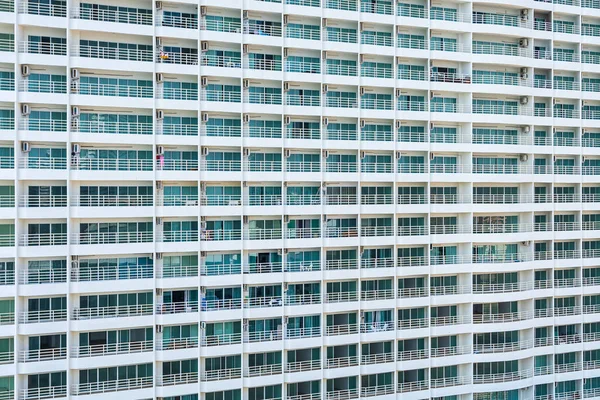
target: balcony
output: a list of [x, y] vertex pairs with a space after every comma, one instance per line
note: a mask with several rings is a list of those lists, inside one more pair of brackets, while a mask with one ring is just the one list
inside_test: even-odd
[[241, 368], [231, 368], [227, 369], [219, 369], [207, 371], [203, 371], [201, 375], [201, 382], [216, 381], [234, 379], [241, 378], [242, 374]]
[[20, 246], [59, 246], [67, 244], [67, 233], [46, 233], [44, 234], [22, 234], [19, 243]]
[[113, 306], [90, 308], [75, 308], [72, 315], [74, 320], [82, 320], [99, 319], [112, 318], [133, 317], [144, 316], [153, 314], [153, 308], [152, 304], [139, 304], [137, 305], [117, 306]]
[[157, 386], [168, 386], [184, 384], [192, 384], [198, 382], [198, 372], [188, 372], [184, 373], [173, 374], [160, 376], [157, 379]]
[[184, 302], [164, 303], [156, 305], [156, 315], [167, 315], [174, 314], [187, 313], [198, 312], [198, 301], [186, 301]]
[[397, 392], [400, 393], [407, 393], [411, 392], [427, 390], [429, 387], [429, 380], [422, 380], [424, 381], [401, 382], [398, 383], [397, 388]]
[[520, 312], [513, 312], [493, 314], [473, 314], [473, 324], [499, 323], [506, 323], [510, 322], [521, 321], [533, 318], [533, 313], [530, 311], [524, 311]]
[[473, 384], [491, 384], [508, 382], [512, 382], [524, 379], [531, 378], [533, 374], [533, 370], [520, 370], [522, 371], [507, 372], [503, 373], [491, 374], [477, 374], [473, 376]]
[[153, 241], [153, 232], [138, 231], [140, 232], [85, 232], [72, 234], [71, 239], [71, 244], [82, 245], [98, 245], [119, 244], [142, 243], [149, 243]]
[[19, 53], [35, 54], [40, 55], [66, 56], [67, 50], [67, 46], [65, 43], [53, 42], [36, 42], [20, 41], [18, 47]]
[[62, 158], [56, 157], [52, 158], [40, 157], [30, 157], [24, 158], [19, 159], [19, 168], [24, 169], [52, 169], [65, 170], [67, 161], [66, 158]]
[[22, 389], [20, 392], [19, 399], [24, 400], [35, 400], [56, 398], [67, 397], [67, 386], [50, 386], [49, 387], [45, 387], [26, 389]]
[[427, 349], [416, 349], [418, 350], [413, 350], [399, 351], [397, 355], [397, 360], [399, 361], [403, 361], [418, 360], [425, 359], [429, 358], [429, 350]]
[[118, 280], [125, 279], [149, 279], [153, 277], [153, 269], [152, 265], [140, 264], [129, 265], [125, 268], [111, 267], [83, 268], [79, 266], [75, 266], [71, 268], [71, 282], [97, 282]]
[[90, 8], [80, 5], [79, 9], [74, 7], [71, 11], [71, 18], [76, 19], [95, 21], [143, 25], [152, 25], [152, 12], [142, 13], [138, 11], [129, 11], [132, 9], [125, 9], [121, 8], [115, 9], [110, 9]]
[[[168, 339], [164, 338], [161, 340], [157, 340], [156, 345], [156, 351], [163, 351], [185, 349], [190, 349], [198, 347], [198, 337], [182, 337], [180, 338], [170, 338]], [[236, 342], [230, 340], [229, 345]], [[239, 333], [237, 343], [239, 343]], [[151, 349], [151, 342], [150, 344], [150, 351]], [[146, 351], [145, 349], [142, 351]]]
[[67, 207], [67, 196], [63, 195], [22, 195], [19, 199], [19, 207], [41, 208], [50, 207]]
[[81, 384], [72, 384], [71, 395], [78, 396], [124, 391], [134, 390], [147, 388], [151, 388], [153, 385], [153, 380], [152, 376], [145, 377], [108, 381], [93, 382]]
[[281, 374], [282, 372], [282, 364], [269, 364], [265, 365], [251, 366], [245, 369], [244, 373], [244, 377], [252, 377], [265, 376]]
[[232, 334], [209, 335], [200, 337], [200, 345], [203, 347], [209, 347], [226, 345], [237, 344], [241, 343], [241, 333], [230, 333]]
[[473, 347], [473, 352], [476, 354], [501, 353], [511, 352], [524, 350], [529, 349], [533, 347], [533, 340], [521, 340], [521, 341], [498, 343], [474, 344]]
[[273, 341], [277, 341], [282, 340], [282, 332], [279, 330], [264, 330], [266, 331], [245, 332], [243, 339], [244, 343], [268, 342]]
[[124, 46], [120, 47], [106, 47], [95, 45], [86, 45], [82, 44], [78, 46], [76, 45], [71, 47], [71, 56], [78, 57], [99, 59], [112, 60], [129, 61], [152, 62], [153, 58], [153, 52], [151, 49], [137, 48], [127, 48]]
[[326, 327], [326, 336], [334, 336], [343, 335], [354, 334], [358, 333], [358, 324], [340, 324], [338, 325], [331, 325]]
[[327, 358], [326, 365], [326, 369], [349, 367], [358, 365], [358, 356], [348, 356], [346, 357]]
[[285, 372], [287, 373], [304, 372], [308, 371], [321, 370], [321, 364], [320, 360], [310, 360], [308, 361], [288, 362], [286, 365]]
[[24, 350], [19, 353], [19, 361], [27, 363], [30, 362], [35, 362], [52, 361], [66, 359], [67, 355], [67, 348], [47, 348], [49, 349]]
[[[135, 354], [145, 352], [153, 351], [153, 341], [149, 341], [121, 342], [96, 345], [83, 346], [73, 347], [70, 354], [74, 357], [80, 358], [97, 357], [124, 354]], [[64, 351], [66, 355], [66, 349], [59, 349]]]
[[355, 399], [359, 398], [359, 390], [357, 389], [342, 389], [344, 390], [328, 391], [327, 390], [326, 396], [326, 400], [342, 400]]

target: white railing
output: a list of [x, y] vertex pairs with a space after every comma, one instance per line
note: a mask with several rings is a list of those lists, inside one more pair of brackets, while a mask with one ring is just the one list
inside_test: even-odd
[[70, 13], [73, 19], [91, 20], [95, 21], [146, 25], [152, 25], [152, 13], [141, 13], [133, 11], [128, 11], [131, 10], [127, 8], [109, 9], [96, 9], [79, 7], [81, 8], [73, 8]]
[[29, 311], [24, 311], [19, 314], [19, 323], [27, 324], [32, 323], [41, 323], [52, 322], [67, 321], [67, 310], [58, 310], [51, 310]]
[[149, 315], [153, 314], [153, 308], [152, 304], [140, 304], [136, 305], [118, 306], [113, 306], [90, 308], [74, 308], [72, 316], [74, 320], [102, 319], [106, 318], [129, 317]]
[[72, 357], [82, 358], [103, 356], [121, 354], [132, 354], [150, 351], [153, 349], [153, 342], [150, 340], [146, 341], [141, 341], [123, 342], [92, 345], [73, 347], [70, 353]]
[[25, 389], [21, 389], [20, 392], [19, 399], [24, 400], [34, 400], [67, 397], [67, 386], [47, 386], [49, 387], [44, 387]]
[[33, 362], [48, 361], [66, 359], [67, 355], [67, 348], [50, 348], [48, 349], [24, 350], [19, 352], [19, 361], [27, 363], [28, 362]]
[[231, 368], [227, 369], [221, 369], [206, 371], [201, 372], [201, 381], [205, 382], [208, 381], [213, 381], [233, 379], [240, 378], [242, 374], [241, 368]]
[[160, 376], [157, 379], [157, 386], [168, 386], [182, 384], [190, 384], [198, 382], [198, 372], [188, 372], [184, 373], [173, 374]]
[[72, 395], [80, 396], [101, 393], [106, 393], [120, 391], [126, 391], [152, 387], [153, 385], [153, 379], [151, 375], [150, 377], [133, 378], [118, 380], [93, 382], [81, 384], [76, 384], [72, 385], [71, 392]]

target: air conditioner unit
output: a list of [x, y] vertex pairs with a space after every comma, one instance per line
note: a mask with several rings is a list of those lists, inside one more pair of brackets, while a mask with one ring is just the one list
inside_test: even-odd
[[28, 142], [22, 142], [21, 145], [22, 152], [26, 153], [30, 151], [30, 143]]
[[286, 125], [290, 125], [291, 123], [291, 117], [289, 116], [285, 116], [284, 119], [284, 124]]
[[286, 149], [285, 152], [285, 158], [289, 158], [291, 154], [291, 151], [288, 149]]
[[400, 97], [402, 94], [402, 92], [400, 88], [397, 88], [396, 91], [396, 97]]
[[249, 53], [249, 49], [248, 44], [244, 44], [242, 49], [244, 54], [245, 54]]
[[207, 14], [207, 7], [205, 6], [201, 6], [200, 9], [200, 15], [202, 16], [206, 16]]
[[164, 111], [162, 110], [156, 110], [156, 118], [157, 120], [161, 120], [164, 119]]
[[163, 257], [163, 253], [158, 252], [157, 254], [156, 252], [156, 258], [157, 260], [161, 260]]
[[[243, 215], [243, 224], [245, 225], [249, 223], [249, 218], [246, 214], [244, 217]], [[248, 288], [247, 290], [247, 285], [244, 285], [244, 291], [247, 292]]]
[[529, 43], [527, 38], [522, 38], [520, 39], [519, 40], [519, 47], [523, 48], [527, 48]]
[[74, 117], [78, 117], [80, 114], [80, 110], [78, 106], [72, 106], [71, 109], [71, 115]]
[[402, 124], [400, 120], [396, 120], [396, 129], [400, 129]]
[[209, 42], [207, 41], [201, 41], [201, 51], [203, 51], [204, 52], [209, 50]]
[[163, 332], [163, 328], [162, 325], [156, 325], [156, 333], [161, 333]]
[[528, 160], [528, 154], [522, 154], [519, 156], [519, 160], [522, 162], [527, 162]]
[[360, 127], [363, 128], [365, 127], [366, 123], [367, 122], [363, 119], [361, 119], [360, 122]]
[[402, 155], [403, 154], [399, 151], [397, 151], [396, 154], [396, 159], [400, 159]]
[[29, 65], [22, 65], [21, 68], [21, 73], [23, 77], [26, 77], [30, 75], [30, 69]]
[[328, 91], [328, 86], [327, 84], [323, 84], [322, 87], [322, 89], [323, 93], [327, 93]]
[[522, 133], [527, 134], [529, 133], [531, 128], [529, 127], [531, 126], [527, 125], [521, 128]]
[[28, 104], [22, 104], [21, 107], [21, 114], [24, 116], [28, 116], [30, 113], [31, 112], [30, 107]]
[[435, 157], [434, 153], [430, 153], [430, 160], [433, 160]]
[[322, 123], [324, 126], [328, 126], [328, 117], [323, 117], [322, 122]]
[[365, 93], [365, 89], [364, 87], [360, 87], [360, 94], [362, 97]]
[[521, 18], [523, 19], [527, 19], [529, 14], [529, 9], [522, 9], [520, 12]]
[[249, 14], [247, 10], [244, 10], [243, 15], [243, 19], [247, 19], [249, 18]]
[[71, 130], [75, 132], [77, 132], [79, 131], [80, 121], [78, 117], [72, 117], [71, 120]]
[[525, 105], [528, 104], [529, 100], [530, 99], [526, 96], [524, 96], [520, 98], [520, 103], [521, 105]]
[[364, 62], [364, 54], [360, 54], [359, 57], [359, 64], [363, 64]]
[[162, 73], [156, 73], [156, 82], [158, 83], [162, 83], [164, 81], [164, 77]]
[[367, 154], [363, 151], [360, 152], [360, 157], [361, 159], [365, 158], [365, 154]]
[[327, 18], [323, 18], [322, 21], [322, 26], [323, 28], [327, 27]]
[[244, 79], [243, 82], [243, 87], [245, 88], [249, 88], [250, 84], [250, 83], [249, 79]]
[[202, 113], [202, 122], [208, 122], [209, 118], [209, 114], [207, 113]]
[[161, 181], [157, 181], [156, 184], [156, 189], [158, 190], [162, 190], [163, 186], [163, 182]]
[[327, 150], [323, 150], [322, 154], [323, 158], [328, 158], [329, 154], [329, 151]]
[[283, 87], [284, 91], [289, 91], [289, 82], [284, 82]]
[[322, 59], [325, 60], [327, 59], [327, 51], [323, 51], [322, 54]]
[[530, 247], [531, 242], [529, 241], [523, 241], [521, 244], [524, 246], [528, 247], [529, 245]]
[[244, 124], [248, 124], [250, 120], [250, 115], [248, 114], [244, 114], [243, 117], [243, 122]]
[[158, 225], [162, 225], [162, 221], [163, 222], [161, 217], [157, 217], [156, 220], [156, 224]]
[[162, 47], [163, 43], [162, 38], [160, 37], [156, 37], [156, 38], [155, 42], [157, 47]]
[[284, 53], [283, 51], [284, 57], [285, 58], [289, 57], [288, 56], [288, 48], [284, 48]]
[[289, 19], [288, 15], [284, 15], [283, 17], [283, 21], [284, 25], [287, 25], [288, 23], [288, 19]]
[[158, 296], [162, 296], [163, 292], [164, 291], [160, 288], [156, 288], [156, 295]]
[[202, 155], [205, 156], [209, 154], [209, 148], [207, 147], [202, 147]]
[[202, 330], [206, 329], [206, 323], [205, 321], [201, 321], [200, 324], [200, 329]]
[[77, 261], [73, 261], [72, 260], [71, 265], [72, 270], [77, 270], [79, 267], [79, 262]]
[[201, 257], [205, 257], [207, 256], [207, 252], [205, 251], [201, 251], [200, 255]]
[[78, 69], [77, 68], [73, 68], [72, 70], [71, 68], [71, 78], [74, 80], [76, 80], [80, 78], [80, 73]]
[[156, 147], [157, 151], [156, 150], [157, 155], [163, 155], [164, 153], [164, 146], [159, 145], [159, 146]]
[[72, 144], [72, 153], [79, 154], [81, 150], [80, 145], [81, 144]]
[[243, 156], [246, 157], [248, 157], [250, 153], [250, 150], [248, 148], [244, 148], [243, 152]]
[[208, 82], [208, 78], [206, 76], [202, 76], [201, 79], [201, 86], [203, 87], [207, 86]]

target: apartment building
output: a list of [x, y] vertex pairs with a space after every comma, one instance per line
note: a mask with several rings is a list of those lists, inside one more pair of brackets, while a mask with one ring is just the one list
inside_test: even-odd
[[82, 399], [241, 400], [346, 400], [364, 398], [415, 400], [571, 400], [600, 398], [600, 0], [125, 0], [0, 0], [0, 400]]

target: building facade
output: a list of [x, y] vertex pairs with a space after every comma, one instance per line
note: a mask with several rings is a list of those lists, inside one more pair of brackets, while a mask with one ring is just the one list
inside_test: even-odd
[[574, 400], [600, 397], [600, 0], [397, 0], [180, 0], [172, 2], [147, 0], [0, 0], [0, 399], [339, 400], [366, 398], [420, 400]]

